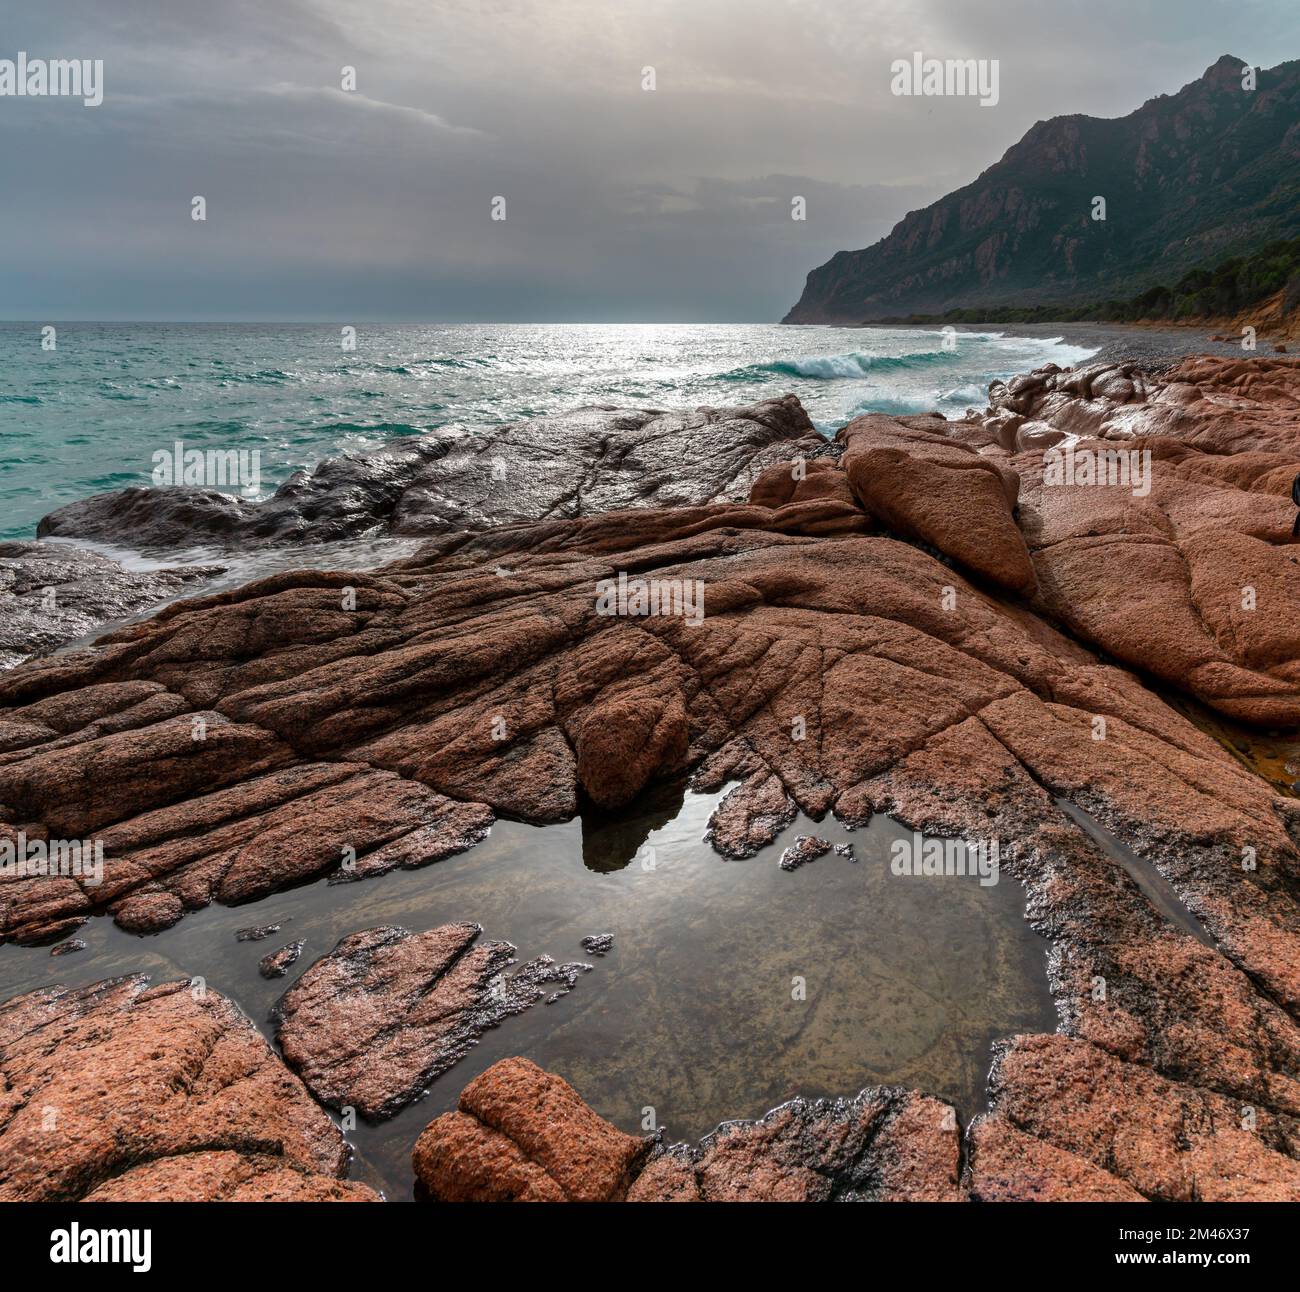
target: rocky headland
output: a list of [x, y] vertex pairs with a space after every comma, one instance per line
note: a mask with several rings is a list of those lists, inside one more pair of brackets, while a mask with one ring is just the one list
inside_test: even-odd
[[[210, 903], [241, 904], [313, 878], [359, 882], [473, 848], [498, 817], [558, 823], [588, 805], [615, 812], [663, 780], [728, 791], [709, 822], [709, 841], [725, 857], [753, 856], [801, 812], [863, 825], [877, 812], [942, 838], [1002, 839], [1004, 866], [1026, 890], [1029, 920], [1049, 939], [1058, 1031], [1006, 1038], [991, 1056], [990, 1109], [969, 1123], [929, 1093], [878, 1086], [833, 1101], [797, 1101], [686, 1146], [647, 1141], [603, 1123], [565, 1082], [521, 1058], [488, 1069], [415, 1144], [414, 1173], [424, 1197], [605, 1200], [891, 1198], [1300, 1199], [1300, 802], [1288, 784], [1259, 776], [1167, 699], [1247, 729], [1300, 728], [1300, 553], [1290, 486], [1300, 468], [1300, 361], [1196, 358], [1157, 374], [1123, 363], [1043, 370], [993, 388], [982, 416], [858, 417], [827, 444], [792, 396], [747, 408], [679, 413], [597, 409], [323, 466], [258, 506], [176, 490], [130, 490], [60, 510], [41, 526], [50, 537], [102, 539], [128, 523], [143, 546], [308, 542], [385, 531], [430, 535], [415, 556], [364, 573], [298, 570], [176, 603], [95, 643], [0, 673], [0, 838], [102, 841], [103, 879], [0, 876], [0, 939], [33, 946], [58, 941], [103, 915], [136, 934], [166, 929]], [[343, 1179], [346, 1151], [321, 1103], [384, 1117], [453, 1065], [484, 1025], [573, 982], [582, 965], [508, 965], [512, 949], [454, 924], [427, 933], [365, 928], [307, 968], [280, 1000], [278, 1055], [219, 992], [129, 979], [28, 994], [0, 1006], [0, 1197], [365, 1197], [371, 1190]], [[599, 589], [624, 578], [702, 589], [702, 615], [599, 613]], [[123, 1067], [69, 1126], [50, 1087]], [[1113, 452], [1148, 454], [1149, 475], [1099, 482], [1078, 473]], [[237, 1083], [239, 1118], [223, 1111]]]

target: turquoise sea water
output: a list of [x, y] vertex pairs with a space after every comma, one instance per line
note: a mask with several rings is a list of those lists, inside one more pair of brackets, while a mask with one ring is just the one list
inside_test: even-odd
[[0, 539], [33, 537], [37, 521], [54, 508], [97, 492], [151, 483], [152, 454], [180, 439], [186, 447], [261, 450], [262, 493], [270, 493], [294, 470], [333, 454], [375, 447], [388, 438], [448, 425], [475, 428], [592, 403], [661, 408], [737, 404], [793, 391], [826, 434], [861, 411], [919, 412], [937, 408], [950, 416], [985, 402], [986, 383], [1051, 361], [1070, 365], [1092, 352], [1050, 337], [1018, 338], [995, 332], [961, 332], [949, 351], [939, 330], [790, 328], [767, 325], [372, 325], [359, 327], [355, 351], [342, 350], [340, 329], [325, 325], [59, 324], [55, 350], [42, 350], [39, 324], [0, 323]]

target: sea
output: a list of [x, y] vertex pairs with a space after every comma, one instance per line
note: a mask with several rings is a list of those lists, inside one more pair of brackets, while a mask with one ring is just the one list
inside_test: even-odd
[[937, 329], [796, 327], [772, 325], [372, 325], [356, 327], [355, 338], [330, 325], [78, 323], [3, 323], [0, 327], [0, 540], [31, 539], [40, 518], [55, 508], [99, 492], [153, 483], [154, 454], [181, 441], [185, 448], [260, 451], [260, 491], [267, 496], [295, 471], [329, 456], [371, 450], [394, 438], [446, 427], [479, 429], [590, 404], [665, 409], [736, 405], [793, 391], [827, 436], [862, 412], [915, 413], [936, 409], [952, 417], [985, 404], [987, 383], [1054, 361], [1064, 367], [1091, 356], [1095, 349], [1052, 335], [1018, 336], [995, 330], [957, 332], [953, 339]]

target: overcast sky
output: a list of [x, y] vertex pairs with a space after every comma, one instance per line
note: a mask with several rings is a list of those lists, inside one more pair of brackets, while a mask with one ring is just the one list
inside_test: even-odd
[[[1193, 79], [1224, 52], [1267, 67], [1300, 55], [1300, 5], [1291, 0], [241, 0], [0, 0], [0, 58], [103, 58], [105, 101], [94, 109], [66, 99], [0, 97], [0, 318], [55, 319], [767, 321], [778, 319], [799, 295], [806, 272], [839, 249], [870, 245], [907, 212], [974, 178], [1039, 119], [1073, 111], [1118, 116]], [[999, 59], [1001, 102], [891, 96], [889, 62], [918, 50], [931, 57]], [[207, 200], [206, 223], [189, 218], [194, 194]], [[807, 220], [790, 219], [792, 196], [806, 198]], [[343, 66], [356, 67], [356, 92], [341, 89]], [[491, 220], [493, 197], [505, 196], [507, 220]], [[643, 67], [655, 68], [656, 89], [642, 90]]]

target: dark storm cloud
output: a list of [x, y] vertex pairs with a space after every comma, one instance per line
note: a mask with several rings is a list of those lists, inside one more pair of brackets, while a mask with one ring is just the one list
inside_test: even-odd
[[[0, 218], [0, 314], [9, 317], [728, 320], [777, 318], [798, 294], [805, 272], [838, 249], [870, 244], [899, 218], [987, 168], [1035, 119], [1075, 110], [1115, 116], [1194, 77], [1225, 51], [1271, 66], [1298, 51], [1295, 5], [1205, 0], [963, 3], [819, 0], [496, 0], [202, 0], [49, 0], [8, 20], [0, 56], [103, 58], [106, 100], [98, 109], [65, 100], [0, 99], [0, 161], [8, 181]], [[897, 98], [889, 93], [889, 60], [912, 53], [1000, 60], [1001, 101], [989, 109], [968, 100]], [[189, 219], [193, 194], [208, 199], [206, 223]], [[489, 219], [494, 196], [507, 198], [507, 221]], [[342, 66], [357, 68], [356, 92], [340, 88]], [[790, 219], [793, 197], [806, 199], [807, 220]], [[642, 91], [643, 67], [655, 68], [656, 90]]]

